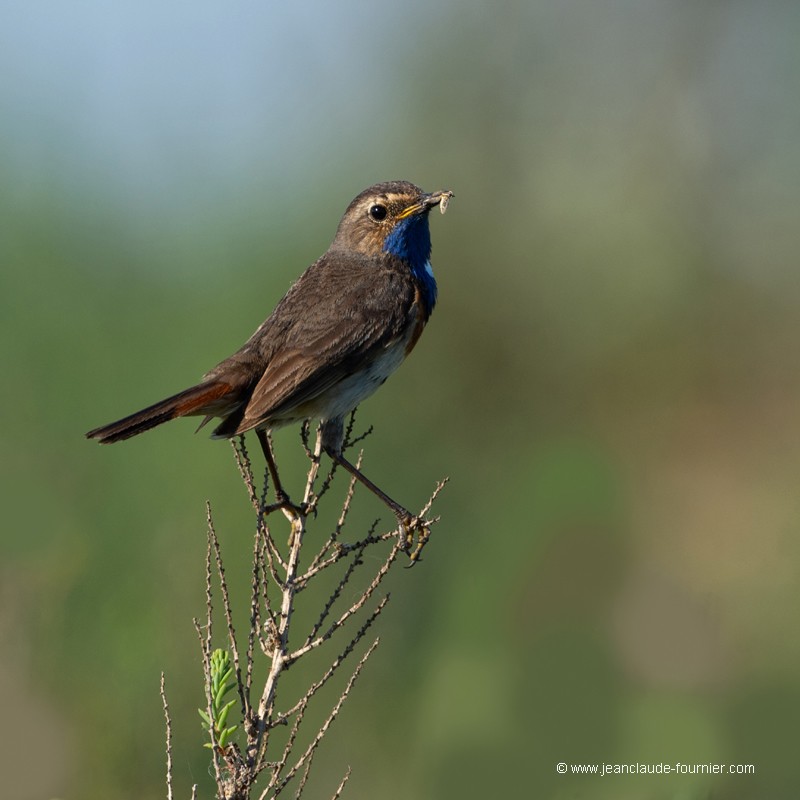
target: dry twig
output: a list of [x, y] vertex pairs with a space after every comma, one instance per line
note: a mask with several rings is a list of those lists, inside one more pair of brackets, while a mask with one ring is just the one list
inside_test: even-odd
[[[300, 798], [307, 785], [315, 753], [342, 708], [362, 670], [379, 643], [377, 637], [362, 654], [319, 729], [305, 732], [306, 710], [359, 645], [388, 602], [388, 594], [374, 601], [381, 584], [408, 545], [407, 532], [400, 529], [377, 532], [377, 520], [360, 539], [348, 543], [342, 541], [356, 486], [351, 479], [334, 528], [314, 552], [305, 555], [308, 520], [316, 516], [320, 499], [329, 491], [336, 472], [333, 467], [318, 484], [322, 452], [319, 430], [314, 448], [310, 448], [307, 428], [300, 433], [310, 464], [301, 504], [283, 505], [280, 510], [289, 522], [288, 544], [281, 544], [268, 522], [276, 508], [267, 502], [268, 471], [259, 490], [243, 437], [233, 443], [235, 459], [256, 517], [247, 619], [248, 625], [246, 648], [240, 652], [234, 624], [234, 606], [210, 506], [207, 504], [206, 624], [194, 623], [201, 645], [207, 715], [214, 776], [218, 800], [249, 800], [256, 789], [259, 800], [273, 800], [294, 781], [296, 798]], [[212, 676], [214, 586], [219, 589], [232, 667], [228, 672], [238, 689], [241, 723], [226, 729], [227, 707], [220, 712], [222, 688], [217, 688], [220, 676]], [[341, 642], [338, 654], [327, 658], [318, 674], [296, 698], [278, 704], [278, 686], [286, 669], [322, 650], [333, 638]], [[304, 593], [312, 584], [319, 589], [330, 575], [315, 622], [305, 631], [295, 625], [295, 604], [301, 591], [313, 609], [314, 595]], [[173, 800], [171, 728], [162, 677], [162, 698], [167, 719], [167, 797]], [[411, 559], [414, 564], [436, 519], [424, 521]], [[254, 666], [262, 656], [269, 666], [262, 686], [254, 687]], [[344, 437], [347, 447], [361, 440], [370, 432], [354, 437], [352, 416]], [[389, 545], [381, 559], [364, 559], [368, 549]], [[418, 516], [423, 521], [443, 486], [442, 481]], [[350, 775], [349, 766], [332, 798], [340, 798]], [[274, 739], [273, 730], [280, 726], [289, 733]], [[351, 600], [342, 608], [345, 587]], [[344, 561], [343, 569], [331, 571], [331, 567]], [[228, 736], [236, 728], [239, 742]]]

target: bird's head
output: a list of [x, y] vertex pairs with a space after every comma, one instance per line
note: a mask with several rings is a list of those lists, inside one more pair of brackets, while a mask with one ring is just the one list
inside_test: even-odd
[[442, 204], [443, 210], [453, 193], [449, 191], [427, 193], [408, 181], [393, 181], [374, 185], [360, 193], [350, 204], [341, 220], [332, 247], [372, 255], [387, 253], [407, 262], [415, 273], [425, 272], [431, 254], [431, 242], [428, 221], [428, 213], [433, 207]]

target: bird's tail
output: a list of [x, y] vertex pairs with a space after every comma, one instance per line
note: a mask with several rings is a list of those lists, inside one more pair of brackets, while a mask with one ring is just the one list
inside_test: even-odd
[[230, 404], [219, 401], [233, 389], [229, 384], [220, 382], [199, 384], [112, 423], [94, 429], [86, 433], [87, 438], [96, 439], [103, 444], [125, 440], [178, 417], [203, 414], [214, 415], [224, 410]]

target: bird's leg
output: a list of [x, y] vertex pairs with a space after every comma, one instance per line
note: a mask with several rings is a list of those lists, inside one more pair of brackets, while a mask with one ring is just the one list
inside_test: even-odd
[[417, 545], [409, 556], [413, 564], [417, 561], [422, 548], [430, 535], [429, 527], [425, 520], [417, 517], [391, 498], [342, 455], [342, 448], [344, 437], [343, 421], [340, 417], [323, 421], [321, 433], [321, 443], [323, 449], [335, 464], [340, 465], [377, 497], [393, 512], [399, 523], [402, 549], [406, 552], [410, 552], [414, 539], [414, 533], [418, 532]]
[[[327, 453], [335, 463], [340, 465], [382, 501], [394, 514], [400, 527], [400, 533], [402, 537], [401, 546], [404, 552], [408, 553], [412, 564], [418, 560], [422, 549], [430, 535], [429, 527], [425, 520], [415, 516], [391, 498], [368, 478], [356, 467], [337, 451], [330, 449]], [[415, 532], [418, 532], [417, 545], [411, 552]]]
[[410, 524], [414, 518], [410, 512], [395, 501], [379, 488], [356, 467], [340, 454], [332, 450], [327, 453], [334, 462], [340, 465], [345, 469], [381, 500], [386, 506], [390, 508], [397, 518], [402, 524]]
[[268, 436], [265, 430], [257, 429], [256, 433], [266, 460], [267, 467], [273, 482], [276, 498], [275, 508], [286, 508], [292, 506], [288, 496], [282, 486]]

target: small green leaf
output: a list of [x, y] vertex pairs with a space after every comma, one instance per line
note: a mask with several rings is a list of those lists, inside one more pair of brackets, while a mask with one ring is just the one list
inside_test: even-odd
[[233, 668], [230, 666], [220, 678], [220, 683], [226, 684], [233, 674]]
[[218, 713], [216, 717], [216, 726], [218, 730], [224, 727], [227, 717], [231, 707], [235, 704], [236, 700], [234, 699], [227, 703]]
[[227, 688], [223, 684], [218, 690], [214, 696], [213, 701], [213, 705], [215, 709], [218, 709], [222, 704], [223, 697], [226, 692]]

